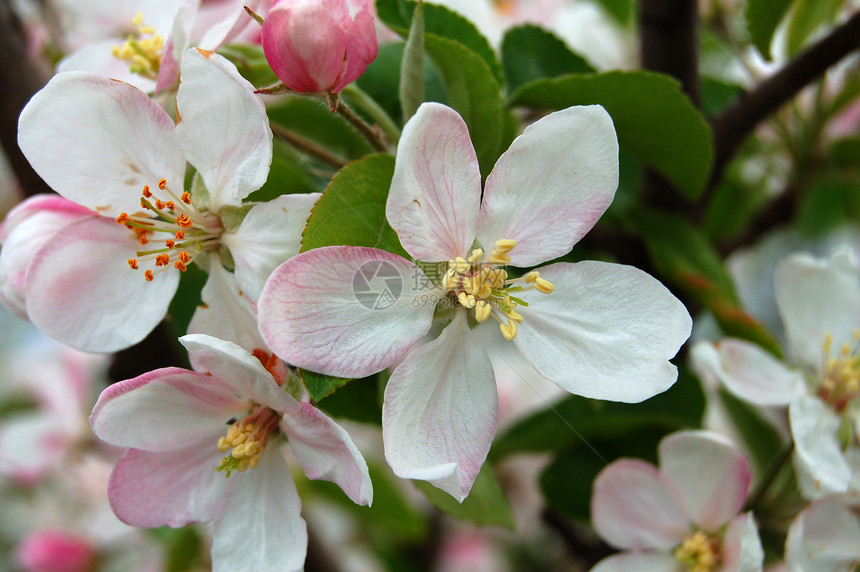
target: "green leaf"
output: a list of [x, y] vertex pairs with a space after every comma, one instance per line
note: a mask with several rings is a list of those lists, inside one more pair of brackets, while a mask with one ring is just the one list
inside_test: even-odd
[[634, 0], [596, 0], [604, 9], [620, 23], [624, 25], [628, 24], [633, 18]]
[[833, 23], [843, 3], [843, 0], [797, 0], [791, 13], [787, 33], [787, 48], [789, 56], [795, 55], [803, 48], [806, 41], [820, 26]]
[[318, 402], [333, 392], [338, 388], [348, 383], [351, 379], [333, 377], [302, 369], [298, 369], [298, 373], [302, 380], [311, 398], [314, 402]]
[[[839, 226], [860, 222], [860, 182], [856, 177], [842, 176], [835, 174], [828, 174], [815, 180], [807, 186], [798, 209], [797, 223], [801, 231], [810, 236], [820, 236], [831, 231]], [[854, 151], [860, 151], [859, 145]], [[860, 159], [860, 155], [854, 159]]]
[[266, 202], [284, 194], [320, 192], [326, 184], [308, 174], [306, 166], [306, 161], [298, 155], [294, 149], [276, 138], [273, 144], [273, 158], [268, 178], [263, 186], [249, 195], [246, 202]]
[[743, 91], [740, 86], [724, 82], [713, 78], [703, 77], [701, 80], [701, 90], [702, 108], [705, 113], [710, 116], [716, 115], [721, 111], [730, 103]]
[[273, 84], [279, 80], [267, 62], [261, 45], [241, 44], [230, 44], [218, 50], [219, 54], [225, 57], [235, 65], [241, 75], [257, 88], [265, 87]]
[[[502, 71], [496, 57], [495, 52], [489, 42], [469, 20], [444, 6], [424, 3], [424, 33], [456, 41], [482, 58], [492, 73], [494, 79], [500, 86], [503, 80]], [[412, 20], [412, 15], [417, 3], [412, 1], [404, 0], [377, 0], [376, 4], [377, 14], [380, 20], [402, 37], [406, 39]]]
[[403, 118], [405, 122], [416, 112], [421, 103], [425, 102], [424, 75], [424, 32], [423, 3], [419, 3], [413, 14], [410, 29], [401, 64], [401, 69], [399, 89]]
[[482, 174], [487, 176], [501, 153], [500, 145], [504, 126], [504, 118], [501, 94], [485, 61], [473, 52], [456, 41], [430, 34], [425, 37], [426, 51], [432, 58], [445, 86], [451, 106], [462, 116], [468, 127], [478, 158]]
[[571, 396], [550, 407], [518, 422], [496, 439], [490, 453], [490, 458], [496, 461], [507, 455], [522, 452], [538, 452], [561, 449], [598, 438], [612, 438], [651, 427], [665, 432], [700, 426], [705, 404], [705, 399], [698, 381], [685, 366], [680, 366], [678, 381], [665, 392], [641, 403], [633, 404], [593, 400], [578, 396]]
[[711, 311], [725, 334], [755, 342], [775, 355], [781, 355], [780, 346], [771, 334], [756, 320], [742, 309], [734, 285], [725, 268], [720, 257], [703, 232], [681, 217], [671, 214], [647, 211], [639, 211], [632, 214], [630, 221], [634, 229], [643, 239], [659, 275], [686, 292]]
[[782, 444], [782, 439], [775, 427], [763, 418], [756, 408], [732, 395], [723, 388], [720, 388], [718, 393], [720, 402], [732, 421], [751, 456], [752, 463], [759, 475], [763, 474], [778, 455]]
[[627, 147], [672, 183], [689, 198], [698, 198], [707, 183], [713, 157], [713, 148], [711, 131], [705, 119], [682, 92], [676, 81], [664, 75], [641, 71], [570, 75], [552, 79], [538, 80], [522, 86], [511, 97], [510, 104], [558, 110], [575, 105], [601, 104], [612, 117], [621, 145]]
[[527, 24], [508, 29], [502, 41], [501, 54], [508, 90], [512, 92], [522, 85], [538, 79], [556, 77], [561, 75], [577, 73], [590, 73], [596, 71], [583, 58], [571, 51], [564, 42], [552, 33], [535, 25]]
[[381, 423], [381, 397], [378, 384], [379, 374], [365, 378], [352, 380], [328, 395], [325, 399], [318, 403], [319, 408], [333, 417], [341, 417], [365, 423], [370, 423], [378, 425]]
[[478, 525], [487, 526], [501, 526], [514, 530], [514, 521], [510, 506], [503, 490], [489, 463], [485, 463], [475, 480], [469, 496], [461, 503], [445, 492], [424, 481], [413, 481], [417, 488], [422, 491], [431, 503], [440, 510], [462, 520], [466, 520]]
[[348, 164], [334, 178], [312, 210], [302, 237], [302, 251], [333, 245], [364, 246], [382, 249], [408, 258], [408, 254], [403, 249], [395, 232], [388, 224], [385, 214], [385, 206], [394, 167], [394, 158], [386, 154], [376, 154]]
[[790, 7], [794, 0], [747, 0], [745, 13], [748, 29], [753, 43], [765, 58], [772, 59], [770, 45], [776, 29]]
[[191, 319], [198, 306], [202, 304], [201, 291], [208, 278], [208, 273], [200, 268], [197, 264], [191, 264], [186, 271], [181, 273], [179, 287], [170, 304], [168, 314], [171, 318], [169, 322], [170, 328], [177, 338], [186, 334]]
[[199, 568], [201, 558], [200, 557], [204, 546], [199, 534], [194, 526], [187, 526], [174, 529], [165, 526], [149, 530], [149, 533], [157, 539], [165, 546], [166, 558], [164, 565], [165, 572], [182, 572]]

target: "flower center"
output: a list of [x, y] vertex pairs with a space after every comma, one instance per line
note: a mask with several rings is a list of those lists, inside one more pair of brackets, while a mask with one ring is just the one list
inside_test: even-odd
[[498, 267], [511, 263], [510, 253], [518, 243], [512, 239], [503, 239], [495, 242], [495, 248], [485, 263], [484, 249], [478, 248], [474, 249], [466, 260], [461, 257], [449, 261], [449, 267], [442, 279], [442, 287], [454, 296], [464, 308], [475, 310], [475, 317], [478, 322], [483, 322], [492, 317], [498, 321], [503, 336], [510, 341], [517, 337], [517, 324], [523, 322], [523, 316], [516, 311], [517, 306], [528, 307], [528, 302], [511, 295], [534, 289], [545, 294], [553, 293], [554, 287], [552, 283], [540, 277], [539, 271], [532, 271], [519, 278], [509, 279], [505, 269]]
[[152, 240], [163, 241], [164, 247], [136, 251], [137, 258], [128, 259], [129, 266], [136, 271], [143, 265], [152, 264], [154, 269], [146, 269], [144, 274], [146, 281], [152, 281], [155, 275], [172, 267], [184, 272], [197, 255], [204, 251], [218, 248], [221, 232], [221, 224], [217, 217], [207, 212], [201, 212], [193, 205], [189, 193], [185, 192], [179, 197], [167, 187], [166, 179], [161, 179], [157, 187], [173, 200], [163, 201], [154, 197], [148, 185], [144, 186], [140, 203], [145, 212], [139, 211], [130, 215], [124, 212], [116, 218], [116, 223], [124, 225], [135, 233], [136, 240], [142, 245], [147, 245]]
[[860, 330], [854, 330], [852, 337], [852, 344], [844, 343], [836, 354], [832, 355], [833, 336], [827, 333], [822, 345], [823, 365], [823, 376], [818, 391], [820, 397], [831, 405], [835, 411], [841, 413], [851, 401], [860, 395], [860, 351]]
[[231, 450], [229, 454], [222, 459], [215, 471], [225, 471], [225, 475], [228, 479], [233, 471], [243, 472], [247, 470], [256, 468], [260, 461], [267, 445], [269, 438], [279, 430], [280, 415], [270, 408], [263, 406], [256, 406], [249, 415], [231, 424], [225, 436], [219, 438], [217, 444], [219, 451], [224, 452]]
[[155, 32], [153, 27], [143, 25], [143, 17], [141, 12], [137, 12], [131, 23], [133, 30], [124, 44], [113, 46], [112, 55], [116, 58], [128, 62], [130, 66], [130, 71], [149, 78], [155, 80], [158, 74], [165, 44], [164, 38]]
[[675, 558], [681, 563], [686, 566], [689, 572], [710, 572], [716, 568], [720, 561], [720, 539], [715, 536], [709, 536], [700, 530], [687, 537], [675, 550], [674, 553]]

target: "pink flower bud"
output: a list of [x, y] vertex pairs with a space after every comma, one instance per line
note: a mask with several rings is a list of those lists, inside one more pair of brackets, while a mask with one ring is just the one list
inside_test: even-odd
[[34, 533], [27, 537], [19, 546], [17, 552], [18, 563], [26, 572], [87, 572], [92, 569], [96, 556], [95, 550], [87, 540], [72, 533], [60, 530], [43, 530]]
[[288, 88], [300, 92], [338, 92], [361, 75], [377, 55], [378, 48], [373, 17], [363, 0], [353, 15], [346, 0], [282, 0], [277, 2], [266, 18], [262, 28], [262, 44], [266, 58], [275, 73]]

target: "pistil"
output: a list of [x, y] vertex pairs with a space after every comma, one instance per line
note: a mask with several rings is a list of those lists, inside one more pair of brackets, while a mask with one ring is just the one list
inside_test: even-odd
[[226, 435], [219, 438], [217, 445], [220, 452], [232, 451], [222, 459], [215, 471], [225, 471], [225, 476], [229, 478], [233, 471], [243, 472], [257, 467], [260, 461], [271, 436], [278, 431], [280, 417], [278, 413], [266, 406], [257, 406], [248, 416], [233, 423], [228, 430]]

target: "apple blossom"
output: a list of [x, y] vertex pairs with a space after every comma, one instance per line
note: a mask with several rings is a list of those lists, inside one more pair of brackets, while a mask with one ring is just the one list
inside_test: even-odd
[[842, 249], [825, 260], [800, 253], [787, 257], [777, 268], [775, 279], [776, 300], [786, 333], [788, 364], [784, 363], [755, 345], [742, 340], [726, 339], [716, 343], [701, 342], [692, 348], [693, 365], [703, 374], [720, 380], [729, 391], [746, 400], [759, 405], [788, 405], [790, 426], [795, 448], [794, 461], [803, 495], [812, 499], [843, 492], [855, 497], [860, 496], [860, 445], [858, 441], [858, 417], [860, 413], [860, 355], [858, 351], [860, 336], [860, 273], [857, 263], [848, 250]]
[[797, 515], [789, 528], [785, 546], [785, 556], [789, 572], [848, 572], [855, 569], [860, 560], [860, 523], [855, 515], [836, 498], [830, 497], [815, 501]]
[[266, 58], [278, 78], [290, 89], [300, 92], [326, 92], [337, 93], [364, 73], [367, 66], [376, 58], [378, 49], [373, 17], [365, 2], [342, 0], [277, 0], [263, 23], [261, 40]]
[[68, 531], [58, 530], [42, 530], [28, 536], [17, 549], [17, 558], [19, 566], [26, 572], [60, 571], [65, 572], [87, 572], [93, 569], [96, 559], [96, 551], [88, 540]]
[[[18, 141], [25, 155], [42, 178], [62, 196], [93, 211], [63, 226], [37, 250], [26, 270], [26, 309], [30, 320], [49, 335], [86, 351], [112, 351], [137, 343], [162, 319], [177, 287], [180, 273], [196, 260], [220, 265], [220, 258], [207, 256], [218, 252], [235, 271], [236, 290], [255, 300], [269, 271], [298, 250], [301, 231], [318, 194], [280, 196], [270, 203], [242, 206], [242, 199], [266, 182], [272, 155], [272, 135], [263, 103], [253, 93], [253, 87], [221, 56], [192, 48], [183, 60], [183, 78], [176, 100], [182, 120], [177, 124], [142, 91], [124, 83], [81, 72], [58, 74], [28, 104], [20, 116]], [[189, 192], [185, 188], [186, 161], [196, 168], [195, 181]]]
[[213, 556], [215, 571], [245, 569], [301, 570], [306, 550], [307, 535], [299, 498], [283, 454], [287, 442], [309, 478], [333, 481], [357, 504], [369, 505], [373, 497], [367, 466], [346, 432], [309, 403], [299, 403], [280, 387], [278, 381], [257, 358], [234, 344], [204, 335], [191, 334], [180, 338], [197, 372], [176, 368], [160, 369], [114, 385], [102, 393], [89, 420], [96, 435], [109, 443], [130, 448], [114, 469], [108, 485], [108, 497], [119, 519], [136, 526], [180, 526], [194, 522], [213, 522]]
[[695, 572], [749, 572], [761, 570], [764, 555], [752, 513], [738, 514], [745, 502], [750, 483], [751, 471], [747, 460], [726, 437], [707, 431], [684, 431], [667, 436], [659, 444], [659, 469], [644, 461], [636, 459], [619, 459], [603, 469], [594, 481], [591, 506], [592, 522], [597, 533], [611, 545], [626, 552], [603, 559], [592, 570], [596, 572], [639, 570], [674, 572], [690, 571]]
[[[464, 122], [454, 110], [436, 103], [424, 103], [406, 125], [400, 142], [386, 209], [387, 218], [407, 252], [420, 262], [427, 275], [413, 261], [373, 248], [332, 246], [302, 253], [273, 271], [259, 300], [261, 332], [271, 348], [289, 363], [336, 377], [363, 377], [401, 361], [386, 386], [382, 416], [386, 458], [398, 476], [426, 480], [463, 501], [486, 456], [495, 431], [498, 400], [487, 344], [472, 326], [491, 318], [497, 321], [501, 332], [543, 376], [567, 391], [592, 398], [637, 402], [667, 389], [677, 378], [676, 368], [668, 361], [690, 334], [691, 320], [684, 306], [659, 282], [637, 268], [600, 262], [556, 263], [511, 279], [503, 266], [529, 267], [565, 254], [596, 222], [613, 199], [618, 177], [617, 144], [612, 122], [601, 106], [573, 107], [547, 116], [526, 129], [497, 162], [482, 194], [478, 161]], [[367, 303], [354, 289], [356, 281], [377, 274], [382, 267], [391, 279], [407, 284], [420, 275], [427, 289], [397, 298], [381, 306]], [[449, 322], [437, 339], [409, 351], [429, 330], [436, 312]]]

